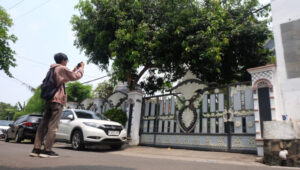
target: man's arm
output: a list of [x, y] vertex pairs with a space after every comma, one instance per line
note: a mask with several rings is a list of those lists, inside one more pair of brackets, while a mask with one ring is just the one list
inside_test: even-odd
[[82, 61], [81, 66], [80, 68], [77, 68], [77, 66], [72, 70], [74, 71], [70, 71], [66, 66], [62, 71], [62, 75], [61, 75], [63, 78], [63, 83], [69, 82], [70, 81], [74, 81], [79, 79], [83, 76], [84, 70], [84, 64]]

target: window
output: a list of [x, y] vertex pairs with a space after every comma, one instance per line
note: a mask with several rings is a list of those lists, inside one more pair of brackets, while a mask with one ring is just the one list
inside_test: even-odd
[[11, 121], [0, 120], [0, 126], [7, 126], [13, 122]]
[[25, 121], [27, 119], [28, 115], [23, 115], [25, 116], [22, 116], [16, 120], [14, 124], [16, 125], [21, 123]]
[[79, 119], [101, 119], [92, 112], [80, 111], [75, 111], [76, 115]]
[[69, 115], [73, 115], [72, 111], [68, 110], [66, 112], [65, 110], [62, 114], [61, 120], [62, 119], [69, 119], [67, 118]]
[[75, 112], [78, 118], [87, 119], [93, 119], [93, 115], [85, 112], [77, 111]]
[[40, 115], [35, 115], [31, 116], [32, 115], [28, 116], [28, 117], [27, 121], [30, 122], [38, 122], [42, 119], [42, 115], [38, 116]]
[[94, 112], [90, 111], [85, 111], [79, 110], [81, 111], [75, 111], [77, 118], [82, 119], [90, 119], [105, 120], [110, 120], [107, 118], [102, 114], [95, 114]]

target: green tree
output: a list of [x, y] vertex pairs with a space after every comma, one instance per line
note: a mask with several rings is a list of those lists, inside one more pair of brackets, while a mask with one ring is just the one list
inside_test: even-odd
[[0, 120], [12, 120], [14, 116], [14, 115], [18, 110], [16, 106], [13, 106], [7, 103], [1, 102], [0, 103]]
[[45, 107], [45, 103], [44, 99], [43, 99], [40, 97], [41, 93], [41, 87], [39, 86], [36, 90], [34, 94], [29, 100], [26, 105], [23, 112], [26, 114], [34, 113], [38, 113], [42, 114], [44, 111]]
[[201, 20], [196, 20], [186, 31], [197, 30], [196, 32], [186, 37], [182, 44], [185, 49], [183, 55], [193, 73], [197, 75], [202, 80], [210, 82], [229, 83], [239, 81], [247, 81], [252, 80], [246, 69], [267, 64], [271, 59], [274, 53], [268, 49], [264, 49], [264, 44], [272, 35], [271, 31], [268, 28], [269, 19], [258, 19], [258, 17], [263, 17], [268, 18], [270, 8], [261, 8], [259, 4], [258, 0], [247, 0], [243, 1], [237, 0], [205, 0], [201, 5], [200, 15], [205, 17]]
[[19, 102], [17, 103], [18, 109], [18, 111], [14, 114], [14, 118], [12, 119], [16, 120], [19, 117], [23, 115], [30, 114], [43, 114], [43, 113], [45, 109], [45, 100], [40, 97], [41, 93], [41, 86], [37, 87], [33, 95], [29, 100], [25, 106], [25, 102], [23, 105]]
[[22, 105], [21, 102], [17, 102], [17, 106], [19, 111], [24, 111], [26, 106], [25, 102], [24, 101]]
[[[127, 81], [130, 90], [134, 90], [139, 82], [148, 92], [152, 93], [161, 87], [168, 86], [167, 83], [177, 81], [189, 69], [203, 81], [225, 83], [250, 79], [246, 71], [247, 68], [263, 65], [268, 62], [271, 52], [263, 48], [263, 43], [271, 34], [267, 26], [267, 20], [258, 20], [256, 15], [268, 15], [268, 9], [264, 9], [254, 15], [253, 11], [260, 7], [257, 0], [206, 0], [202, 1], [190, 0], [80, 0], [76, 7], [81, 14], [73, 16], [71, 22], [76, 35], [75, 45], [85, 52], [90, 62], [97, 64], [102, 69], [106, 69], [112, 60], [113, 78], [123, 81]], [[139, 81], [147, 70], [149, 74], [145, 81]]]
[[93, 91], [94, 96], [98, 97], [99, 95], [104, 98], [107, 98], [113, 93], [114, 89], [114, 85], [111, 83], [107, 81], [104, 81], [100, 83], [99, 82], [97, 86]]
[[127, 116], [125, 112], [120, 109], [112, 108], [114, 109], [106, 110], [108, 111], [104, 112], [104, 116], [108, 118], [113, 121], [114, 121], [121, 123], [124, 127], [126, 124], [127, 120]]
[[92, 86], [90, 85], [83, 85], [79, 82], [73, 82], [71, 83], [67, 83], [66, 85], [66, 89], [68, 101], [71, 101], [80, 103], [84, 100], [92, 97]]
[[103, 69], [107, 69], [110, 60], [112, 60], [113, 74], [113, 78], [122, 81], [127, 81], [130, 89], [133, 90], [144, 73], [150, 69], [157, 69], [162, 72], [171, 72], [175, 69], [182, 66], [180, 59], [181, 54], [180, 49], [181, 43], [177, 36], [173, 33], [178, 28], [173, 25], [180, 27], [188, 23], [187, 18], [192, 18], [196, 11], [195, 6], [192, 0], [185, 1], [177, 0], [170, 1], [168, 0], [110, 0], [112, 1], [103, 0], [81, 1], [76, 7], [80, 12], [80, 16], [73, 16], [71, 21], [73, 25], [73, 29], [76, 33], [77, 38], [74, 44], [85, 52], [90, 61], [98, 65]]
[[10, 43], [15, 43], [17, 39], [15, 35], [9, 33], [9, 29], [13, 24], [12, 20], [3, 7], [0, 6], [0, 70], [4, 70], [5, 73], [10, 77], [12, 77], [12, 75], [9, 70], [11, 66], [12, 67], [15, 67], [16, 65], [15, 63], [16, 61], [14, 57], [15, 52], [9, 47]]

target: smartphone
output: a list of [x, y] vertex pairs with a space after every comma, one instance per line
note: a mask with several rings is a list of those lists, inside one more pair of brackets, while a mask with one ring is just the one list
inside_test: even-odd
[[77, 68], [80, 68], [81, 67], [81, 63], [78, 63]]

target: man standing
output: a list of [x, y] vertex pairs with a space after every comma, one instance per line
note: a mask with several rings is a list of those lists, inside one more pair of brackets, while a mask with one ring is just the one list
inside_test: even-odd
[[[67, 101], [67, 98], [65, 90], [65, 83], [70, 81], [74, 81], [79, 79], [83, 76], [84, 70], [84, 63], [82, 62], [80, 63], [81, 67], [76, 66], [71, 72], [66, 66], [68, 61], [68, 56], [62, 53], [54, 54], [54, 59], [56, 63], [51, 65], [54, 70], [53, 75], [53, 79], [58, 89], [51, 100], [46, 101], [45, 110], [42, 120], [38, 128], [35, 139], [34, 143], [34, 147], [29, 156], [35, 157], [39, 156], [44, 158], [51, 157], [59, 157], [59, 155], [53, 151], [52, 152], [52, 147], [55, 141], [56, 132], [57, 132], [63, 108]], [[44, 145], [44, 150], [41, 150], [42, 143], [44, 140], [46, 138]]]

